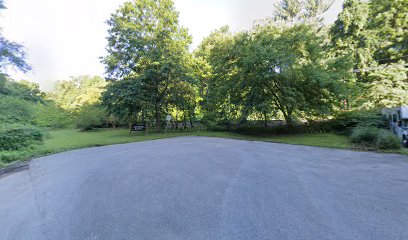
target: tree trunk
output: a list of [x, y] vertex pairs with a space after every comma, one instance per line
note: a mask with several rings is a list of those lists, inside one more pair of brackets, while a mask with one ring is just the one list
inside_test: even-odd
[[264, 127], [267, 128], [268, 126], [268, 120], [267, 115], [268, 114], [264, 113]]
[[292, 114], [291, 112], [285, 113], [287, 112], [282, 112], [285, 119], [286, 124], [288, 128], [292, 128], [294, 125], [293, 116], [292, 118]]
[[155, 110], [156, 120], [156, 130], [157, 132], [161, 132], [161, 116], [160, 103], [158, 102], [156, 102]]

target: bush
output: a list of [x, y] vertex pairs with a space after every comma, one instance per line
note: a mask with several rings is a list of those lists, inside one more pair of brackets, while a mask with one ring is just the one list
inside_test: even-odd
[[30, 124], [32, 123], [33, 115], [33, 111], [32, 104], [26, 101], [16, 98], [17, 97], [0, 96], [0, 123], [11, 124], [17, 123]]
[[102, 127], [105, 123], [106, 119], [106, 115], [104, 111], [96, 106], [91, 105], [89, 106], [84, 106], [80, 111], [77, 117], [76, 122], [76, 127], [82, 130], [83, 131], [88, 131], [94, 129], [92, 128]]
[[351, 141], [357, 144], [361, 147], [366, 148], [386, 150], [389, 149], [398, 149], [401, 147], [401, 143], [399, 139], [391, 132], [387, 130], [373, 127], [356, 127], [353, 131], [351, 137]]
[[387, 123], [380, 113], [375, 111], [349, 111], [347, 112], [340, 112], [334, 119], [330, 121], [331, 128], [335, 131], [339, 133], [348, 135], [352, 132], [354, 128], [359, 127], [366, 127], [385, 128], [387, 127]]
[[17, 161], [24, 161], [33, 157], [41, 156], [47, 154], [49, 154], [53, 152], [53, 150], [45, 148], [42, 146], [38, 146], [34, 145], [27, 148], [21, 150], [13, 151], [0, 151], [0, 167], [6, 166], [10, 163]]
[[400, 149], [401, 147], [401, 142], [399, 138], [395, 136], [392, 132], [385, 130], [380, 130], [377, 137], [376, 145], [378, 149], [383, 149], [381, 150], [390, 149]]
[[374, 127], [357, 127], [352, 131], [351, 140], [353, 143], [362, 144], [375, 145], [379, 131], [379, 129]]
[[0, 151], [19, 150], [28, 147], [32, 145], [39, 144], [43, 141], [45, 134], [41, 129], [31, 126], [19, 126], [13, 125], [15, 126], [8, 126], [0, 128]]

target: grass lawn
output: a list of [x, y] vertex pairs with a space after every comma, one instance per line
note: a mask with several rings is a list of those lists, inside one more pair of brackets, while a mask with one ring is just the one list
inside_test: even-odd
[[123, 129], [117, 130], [106, 129], [97, 131], [87, 132], [80, 132], [74, 129], [67, 129], [63, 130], [50, 131], [50, 136], [45, 142], [44, 147], [54, 152], [87, 147], [126, 143], [175, 137], [180, 136], [200, 136], [226, 138], [238, 139], [254, 141], [262, 141], [295, 144], [315, 146], [339, 148], [347, 149], [353, 147], [346, 136], [330, 134], [296, 135], [279, 135], [261, 136], [247, 135], [230, 132], [196, 131], [198, 132], [170, 132], [166, 134], [162, 133], [150, 133], [146, 136], [142, 133], [137, 132], [130, 135], [128, 130]]
[[322, 134], [316, 134], [294, 135], [266, 135], [262, 136], [241, 134], [237, 133], [225, 132], [210, 132], [207, 131], [203, 132], [199, 132], [193, 135], [202, 136], [228, 138], [245, 140], [254, 141], [260, 141], [291, 144], [301, 145], [316, 146], [323, 147], [336, 148], [349, 149], [353, 147], [348, 137], [342, 135], [338, 135], [326, 133]]
[[45, 140], [44, 147], [53, 151], [58, 152], [66, 150], [82, 148], [89, 147], [109, 145], [143, 141], [149, 140], [153, 140], [178, 136], [188, 135], [188, 132], [170, 133], [166, 134], [162, 133], [150, 133], [146, 136], [143, 132], [134, 132], [131, 134], [129, 134], [129, 130], [125, 129], [114, 130], [110, 129], [104, 129], [95, 131], [85, 132], [81, 132], [75, 129], [66, 129], [62, 130], [49, 131], [50, 137]]
[[[31, 158], [59, 152], [75, 149], [98, 146], [144, 141], [183, 136], [200, 136], [226, 138], [254, 141], [261, 141], [281, 143], [314, 146], [347, 149], [353, 149], [353, 145], [347, 136], [331, 134], [327, 133], [323, 134], [287, 135], [250, 135], [231, 132], [218, 132], [208, 131], [186, 132], [170, 132], [166, 134], [162, 133], [150, 133], [146, 136], [143, 132], [137, 132], [130, 135], [127, 129], [114, 130], [110, 129], [104, 129], [88, 132], [81, 132], [75, 129], [66, 129], [62, 130], [49, 131], [49, 136], [45, 141], [43, 145], [25, 150], [21, 151], [5, 152], [0, 152], [0, 167], [4, 166], [16, 160], [26, 160]], [[391, 151], [391, 153], [398, 153], [408, 155], [408, 149], [403, 149], [395, 151]]]

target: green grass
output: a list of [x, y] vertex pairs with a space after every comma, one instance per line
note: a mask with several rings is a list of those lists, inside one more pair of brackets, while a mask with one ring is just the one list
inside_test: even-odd
[[[171, 132], [166, 134], [162, 133], [150, 133], [146, 136], [145, 134], [140, 132], [129, 134], [129, 131], [124, 129], [117, 130], [107, 129], [102, 129], [97, 131], [85, 132], [81, 132], [75, 129], [66, 129], [62, 130], [49, 131], [49, 136], [42, 145], [30, 148], [22, 151], [0, 152], [0, 167], [4, 166], [16, 160], [26, 160], [31, 158], [74, 149], [108, 145], [152, 140], [182, 136], [199, 136], [225, 138], [255, 141], [260, 141], [280, 143], [303, 145], [334, 148], [349, 149], [355, 148], [347, 136], [326, 133], [322, 134], [286, 135], [273, 135], [269, 134], [257, 135], [252, 135], [229, 132], [198, 131], [196, 132]], [[408, 155], [408, 148], [394, 151], [386, 151], [389, 153], [396, 153]]]
[[334, 148], [351, 149], [353, 146], [349, 140], [347, 136], [331, 134], [330, 133], [318, 134], [291, 135], [265, 135], [261, 136], [236, 133], [228, 132], [212, 132], [207, 131], [203, 132], [198, 132], [193, 135], [202, 136], [228, 138], [244, 140], [255, 141], [260, 141], [280, 143], [300, 145], [316, 146]]
[[149, 133], [146, 136], [144, 133], [140, 132], [129, 134], [129, 130], [122, 129], [116, 130], [108, 129], [104, 129], [96, 131], [85, 132], [81, 132], [75, 129], [65, 129], [63, 130], [51, 131], [49, 139], [46, 139], [44, 145], [47, 149], [51, 149], [53, 151], [61, 151], [89, 147], [109, 145], [143, 141], [160, 139], [186, 135], [188, 134], [187, 132], [171, 133], [166, 134], [160, 133]]

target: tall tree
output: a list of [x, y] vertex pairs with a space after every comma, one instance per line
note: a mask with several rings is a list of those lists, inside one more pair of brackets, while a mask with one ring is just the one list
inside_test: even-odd
[[408, 103], [406, 99], [397, 94], [407, 91], [408, 75], [407, 61], [408, 59], [408, 23], [407, 19], [408, 13], [408, 7], [406, 0], [384, 1], [374, 0], [370, 1], [354, 0], [346, 0], [343, 5], [343, 10], [340, 14], [337, 20], [331, 29], [332, 40], [334, 52], [338, 55], [348, 55], [353, 62], [356, 82], [354, 90], [357, 107], [372, 108], [389, 107]]
[[[230, 94], [235, 92], [231, 91], [232, 84], [231, 77], [233, 77], [232, 73], [236, 67], [234, 62], [238, 56], [236, 51], [234, 54], [235, 39], [228, 26], [225, 26], [213, 32], [206, 38], [203, 41], [195, 52], [196, 57], [202, 58], [209, 66], [210, 73], [206, 82], [206, 88], [205, 93], [203, 96], [203, 106], [205, 113], [205, 120], [215, 122], [228, 124], [232, 121], [237, 119], [237, 112], [241, 106], [235, 100]], [[237, 91], [234, 96], [239, 94]]]
[[307, 18], [309, 18], [321, 21], [322, 19], [322, 14], [329, 10], [329, 9], [333, 4], [335, 0], [307, 0], [304, 2], [305, 8], [305, 14]]
[[344, 86], [342, 80], [347, 74], [346, 62], [342, 59], [331, 57], [324, 49], [324, 40], [325, 36], [316, 35], [313, 26], [305, 24], [298, 25], [291, 27], [282, 27], [273, 25], [258, 26], [253, 33], [253, 40], [248, 50], [248, 54], [244, 59], [242, 66], [244, 72], [247, 76], [244, 78], [247, 86], [250, 86], [251, 91], [258, 89], [262, 92], [261, 99], [268, 99], [271, 105], [280, 111], [284, 117], [288, 125], [293, 124], [294, 116], [303, 112], [308, 116], [316, 116], [328, 114], [334, 105], [339, 99], [339, 95], [342, 91]]
[[303, 11], [302, 2], [299, 0], [281, 0], [281, 1], [275, 4], [275, 18], [283, 20], [289, 22], [299, 21], [302, 17], [302, 9]]
[[360, 0], [345, 0], [343, 4], [343, 11], [339, 14], [338, 18], [330, 29], [332, 45], [337, 55], [349, 55], [354, 63], [355, 63], [354, 68], [359, 69], [368, 67], [372, 60], [372, 55], [370, 47], [370, 38], [367, 38], [367, 34], [366, 30], [369, 16], [369, 6], [367, 2]]
[[333, 4], [334, 0], [280, 0], [275, 6], [275, 11], [274, 16], [275, 20], [282, 20], [289, 24], [293, 24], [307, 21], [308, 22], [314, 22], [314, 23], [322, 21], [322, 16]]
[[339, 100], [345, 85], [342, 80], [348, 75], [347, 71], [351, 67], [341, 58], [334, 57], [324, 48], [325, 36], [316, 34], [314, 26], [307, 24], [298, 24], [293, 26], [279, 25], [275, 21], [255, 26], [251, 31], [239, 33], [233, 36], [227, 32], [215, 32], [210, 40], [206, 38], [205, 42], [211, 42], [208, 60], [213, 70], [213, 75], [210, 80], [208, 92], [209, 98], [207, 105], [208, 111], [215, 121], [227, 123], [233, 120], [246, 120], [250, 114], [262, 114], [264, 119], [278, 111], [282, 114], [288, 125], [293, 125], [296, 116], [302, 114], [308, 116], [317, 116], [327, 114]]
[[391, 62], [398, 62], [399, 59], [408, 60], [408, 4], [407, 0], [371, 0], [370, 4], [371, 18], [368, 27], [375, 37], [375, 49], [374, 58], [381, 64], [385, 64]]
[[191, 38], [188, 34], [186, 29], [180, 26], [178, 18], [178, 13], [175, 9], [173, 1], [169, 0], [135, 0], [133, 1], [124, 3], [111, 17], [108, 21], [109, 29], [108, 44], [107, 48], [108, 54], [103, 61], [106, 65], [106, 71], [109, 76], [118, 80], [127, 79], [135, 79], [142, 76], [143, 85], [154, 108], [157, 131], [161, 130], [161, 115], [163, 108], [164, 101], [172, 83], [179, 80], [185, 73], [185, 57], [188, 52], [188, 47], [191, 42]]

